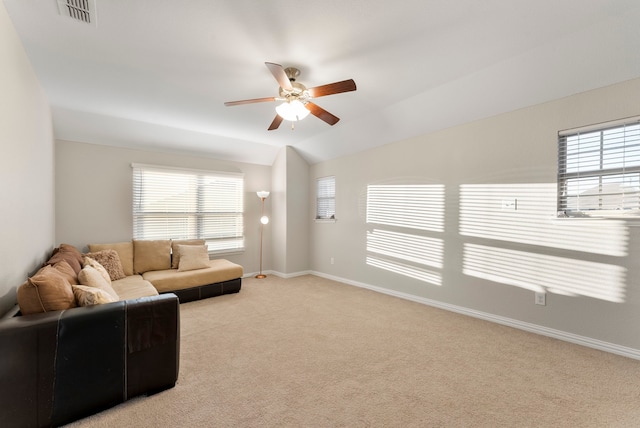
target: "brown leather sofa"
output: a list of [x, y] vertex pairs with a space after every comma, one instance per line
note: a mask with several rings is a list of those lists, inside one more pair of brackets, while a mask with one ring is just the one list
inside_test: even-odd
[[13, 313], [0, 321], [0, 427], [36, 427], [59, 426], [119, 404], [135, 396], [155, 393], [174, 386], [178, 376], [180, 339], [179, 300], [175, 294], [169, 294], [126, 300], [105, 304], [23, 316]]

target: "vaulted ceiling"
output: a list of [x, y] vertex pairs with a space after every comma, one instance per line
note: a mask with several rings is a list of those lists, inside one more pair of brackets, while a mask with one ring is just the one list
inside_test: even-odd
[[[270, 165], [282, 146], [292, 146], [312, 164], [418, 135], [630, 79], [640, 77], [640, 3], [636, 0], [455, 0], [407, 0], [392, 2], [385, 0], [191, 0], [187, 2], [160, 0], [92, 0], [91, 25], [60, 15], [57, 0], [3, 0], [51, 105], [55, 135], [58, 139], [207, 156], [228, 160]], [[286, 121], [276, 131], [266, 131], [275, 115], [275, 101], [225, 108], [224, 101], [278, 96], [278, 84], [265, 65], [267, 61], [301, 69], [298, 81], [310, 87], [353, 78], [358, 91], [317, 98], [313, 101], [342, 120], [332, 127], [312, 115], [292, 127]]]

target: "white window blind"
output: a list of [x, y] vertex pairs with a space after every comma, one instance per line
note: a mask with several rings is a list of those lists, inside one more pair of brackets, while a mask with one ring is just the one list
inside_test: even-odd
[[335, 177], [333, 176], [318, 178], [316, 182], [316, 219], [335, 219], [335, 214], [336, 210], [335, 203]]
[[176, 169], [137, 164], [133, 164], [133, 236], [137, 239], [205, 239], [210, 252], [230, 252], [244, 250], [243, 226], [243, 175], [202, 171]]
[[558, 140], [558, 216], [580, 217], [636, 215], [640, 212], [640, 125], [637, 117], [628, 120], [570, 131], [560, 132]]
[[579, 130], [566, 131], [559, 133], [558, 168], [558, 216], [580, 217], [637, 216], [640, 212], [640, 128], [639, 117]]

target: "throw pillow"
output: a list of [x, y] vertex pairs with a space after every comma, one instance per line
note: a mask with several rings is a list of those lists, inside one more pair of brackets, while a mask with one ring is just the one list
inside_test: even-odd
[[94, 287], [101, 289], [105, 291], [116, 300], [119, 300], [119, 297], [116, 292], [110, 284], [110, 283], [106, 281], [104, 277], [100, 272], [90, 265], [86, 265], [80, 272], [78, 275], [78, 279], [80, 283], [80, 285], [84, 285]]
[[184, 245], [205, 245], [205, 239], [186, 239], [184, 240], [172, 240], [171, 243], [172, 258], [172, 262], [171, 269], [178, 269], [179, 265], [180, 257], [181, 255], [179, 251], [179, 246]]
[[83, 256], [76, 248], [70, 245], [66, 244], [61, 244], [59, 248], [54, 249], [53, 253], [49, 260], [44, 264], [48, 265], [52, 265], [62, 260], [67, 261], [77, 274], [82, 268], [82, 260]]
[[60, 273], [68, 280], [71, 285], [78, 284], [77, 275], [74, 269], [70, 266], [68, 262], [64, 260], [62, 260], [52, 265], [52, 267]]
[[90, 252], [98, 252], [104, 250], [111, 249], [115, 250], [118, 254], [121, 262], [124, 274], [128, 276], [134, 275], [133, 262], [133, 242], [129, 241], [130, 242], [125, 242], [102, 244], [89, 244], [88, 247]]
[[23, 315], [52, 311], [62, 310], [76, 307], [75, 297], [72, 290], [71, 285], [63, 275], [51, 266], [46, 266], [41, 269], [18, 288], [17, 293], [17, 298], [20, 309]]
[[148, 271], [159, 270], [166, 270], [171, 268], [171, 240], [133, 240], [134, 255], [133, 259], [134, 265], [134, 270], [138, 275]]
[[73, 293], [79, 306], [88, 306], [100, 304], [104, 304], [113, 302], [118, 301], [105, 291], [99, 288], [89, 286], [79, 285], [72, 285]]
[[98, 262], [108, 273], [111, 281], [119, 280], [126, 277], [118, 254], [115, 250], [109, 249], [96, 252], [86, 253], [84, 256], [92, 259]]
[[89, 257], [84, 257], [83, 262], [83, 267], [90, 266], [97, 270], [102, 276], [110, 286], [111, 282], [110, 276], [106, 269], [97, 261], [96, 260]]
[[179, 251], [181, 255], [179, 264], [178, 271], [186, 271], [206, 268], [210, 267], [207, 245], [196, 246], [190, 245], [179, 245]]

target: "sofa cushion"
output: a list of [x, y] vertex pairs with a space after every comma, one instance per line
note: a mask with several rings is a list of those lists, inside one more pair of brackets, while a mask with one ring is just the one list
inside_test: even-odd
[[67, 261], [74, 270], [76, 274], [79, 273], [82, 267], [82, 260], [83, 256], [74, 246], [67, 244], [61, 244], [60, 247], [53, 250], [53, 254], [45, 264], [52, 265], [58, 262], [63, 260]]
[[143, 278], [151, 282], [156, 289], [161, 293], [168, 292], [226, 281], [242, 277], [243, 273], [242, 266], [231, 262], [225, 259], [218, 259], [214, 260], [209, 260], [209, 268], [180, 272], [175, 269], [171, 269], [159, 271], [150, 271], [143, 274]]
[[104, 277], [100, 272], [90, 265], [86, 265], [80, 272], [78, 275], [78, 278], [81, 285], [92, 286], [101, 289], [105, 291], [112, 296], [115, 300], [119, 300], [119, 297], [111, 285]]
[[113, 302], [117, 301], [110, 294], [103, 290], [95, 287], [80, 285], [72, 285], [72, 289], [78, 305], [81, 306], [90, 306], [100, 304], [104, 304]]
[[138, 274], [144, 273], [148, 271], [169, 269], [171, 266], [171, 240], [133, 240], [134, 254], [134, 272]]
[[125, 242], [101, 244], [88, 244], [89, 251], [93, 253], [111, 249], [117, 251], [121, 263], [124, 275], [134, 275], [133, 260], [133, 242], [129, 241], [130, 242]]
[[209, 259], [208, 250], [206, 245], [178, 245], [179, 252], [181, 256], [179, 264], [178, 271], [186, 271], [207, 268], [209, 267]]
[[126, 276], [123, 270], [122, 264], [119, 256], [117, 252], [113, 249], [109, 249], [96, 252], [91, 252], [83, 255], [97, 261], [106, 270], [109, 275], [111, 281], [121, 279]]
[[77, 306], [71, 285], [65, 277], [57, 270], [53, 267], [48, 265], [41, 269], [18, 288], [17, 293], [17, 298], [20, 309], [23, 315], [68, 309]]
[[179, 246], [184, 245], [205, 245], [206, 243], [204, 239], [188, 239], [183, 240], [171, 240], [172, 259], [172, 263], [171, 268], [178, 269], [181, 255], [180, 253]]
[[158, 292], [150, 282], [143, 279], [142, 275], [131, 275], [119, 280], [113, 281], [112, 286], [117, 293], [121, 300], [125, 300], [158, 295]]
[[60, 260], [62, 261], [57, 262], [51, 266], [64, 276], [68, 281], [71, 285], [78, 284], [77, 274], [74, 269], [70, 266], [68, 262], [64, 260]]

